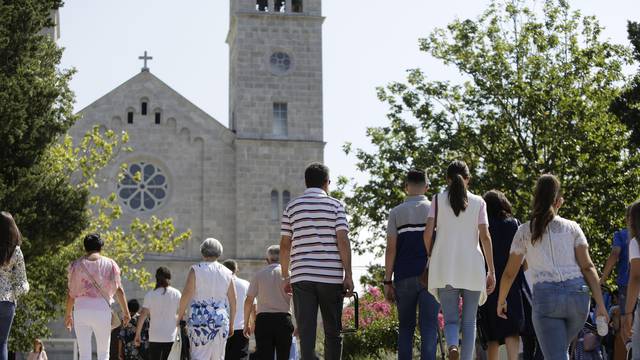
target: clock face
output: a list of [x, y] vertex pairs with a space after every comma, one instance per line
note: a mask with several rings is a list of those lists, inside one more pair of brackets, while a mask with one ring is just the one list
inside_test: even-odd
[[274, 74], [281, 75], [285, 74], [290, 70], [291, 66], [291, 60], [290, 56], [286, 53], [282, 52], [276, 52], [271, 55], [270, 60], [270, 66], [271, 70]]

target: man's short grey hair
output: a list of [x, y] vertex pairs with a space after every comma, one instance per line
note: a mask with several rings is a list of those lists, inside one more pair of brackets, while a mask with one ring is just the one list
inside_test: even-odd
[[214, 238], [207, 238], [201, 243], [200, 249], [202, 256], [208, 258], [218, 258], [222, 255], [223, 251], [223, 247], [220, 241]]
[[268, 247], [266, 254], [269, 261], [273, 263], [276, 263], [280, 261], [279, 259], [280, 253], [280, 246], [278, 245], [273, 245]]

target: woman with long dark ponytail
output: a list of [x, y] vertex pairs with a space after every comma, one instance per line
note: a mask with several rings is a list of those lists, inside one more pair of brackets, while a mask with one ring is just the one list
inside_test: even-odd
[[[434, 196], [431, 206], [424, 235], [425, 246], [430, 257], [428, 283], [429, 291], [441, 304], [445, 322], [445, 334], [448, 347], [449, 360], [469, 360], [473, 359], [476, 330], [476, 317], [478, 306], [484, 303], [487, 297], [495, 288], [495, 276], [492, 245], [488, 227], [486, 204], [482, 197], [470, 193], [467, 188], [470, 178], [469, 169], [464, 161], [452, 161], [447, 170], [447, 178], [448, 186], [445, 192]], [[463, 298], [462, 319], [462, 353], [459, 349], [459, 299]], [[437, 238], [434, 243], [433, 235], [434, 227], [437, 231]], [[485, 260], [489, 272], [485, 271]]]
[[149, 331], [149, 359], [166, 360], [168, 357], [179, 330], [176, 325], [177, 319], [176, 315], [181, 297], [180, 291], [170, 286], [171, 282], [171, 272], [167, 267], [161, 266], [156, 270], [156, 282], [155, 289], [149, 292], [145, 295], [143, 307], [138, 320], [136, 329], [135, 342], [137, 346], [141, 345], [143, 325], [147, 317], [150, 316]]
[[507, 318], [507, 306], [520, 306], [520, 304], [507, 305], [507, 296], [522, 263], [526, 259], [531, 278], [532, 295], [532, 321], [545, 359], [568, 359], [569, 345], [583, 327], [588, 315], [590, 298], [589, 289], [597, 304], [597, 315], [608, 324], [608, 314], [605, 307], [597, 273], [589, 255], [587, 240], [581, 228], [576, 222], [564, 219], [557, 214], [564, 201], [562, 196], [560, 182], [555, 176], [547, 174], [540, 177], [537, 182], [534, 195], [532, 213], [530, 221], [520, 226], [514, 237], [508, 262], [500, 282], [497, 313], [501, 318]]

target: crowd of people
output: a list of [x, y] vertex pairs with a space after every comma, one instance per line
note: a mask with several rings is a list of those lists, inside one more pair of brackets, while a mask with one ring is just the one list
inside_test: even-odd
[[[530, 218], [521, 225], [504, 193], [494, 189], [481, 196], [469, 192], [470, 171], [463, 161], [453, 161], [446, 170], [447, 190], [428, 198], [429, 183], [423, 170], [410, 170], [406, 175], [406, 200], [389, 212], [383, 288], [386, 299], [398, 307], [398, 360], [412, 359], [415, 327], [420, 327], [420, 359], [436, 359], [439, 312], [443, 313], [446, 353], [451, 360], [471, 360], [474, 356], [478, 333], [487, 347], [488, 360], [498, 360], [499, 346], [505, 344], [509, 360], [518, 359], [522, 341], [525, 359], [568, 359], [570, 352], [584, 354], [591, 338], [585, 328], [589, 323], [598, 328], [603, 321], [617, 331], [610, 345], [617, 358], [627, 351], [625, 342], [631, 338], [631, 348], [640, 349], [640, 311], [636, 305], [640, 291], [640, 201], [627, 208], [627, 230], [616, 231], [611, 254], [600, 277], [591, 259], [587, 239], [578, 223], [557, 215], [564, 202], [560, 181], [553, 175], [541, 175], [536, 184]], [[84, 237], [85, 255], [69, 264], [65, 327], [75, 332], [80, 360], [91, 359], [93, 334], [98, 359], [195, 359], [292, 359], [315, 360], [318, 310], [321, 314], [324, 337], [324, 359], [333, 360], [342, 358], [342, 300], [354, 293], [347, 214], [342, 203], [329, 195], [329, 168], [316, 162], [305, 169], [306, 191], [287, 205], [282, 215], [280, 244], [266, 249], [266, 265], [248, 281], [238, 278], [238, 264], [232, 260], [218, 262], [223, 254], [222, 242], [208, 237], [200, 246], [202, 260], [189, 268], [183, 291], [171, 287], [171, 271], [165, 267], [157, 268], [155, 289], [146, 293], [142, 306], [134, 299], [127, 302], [117, 262], [101, 254], [105, 241], [96, 233]], [[4, 211], [0, 216], [0, 360], [7, 360], [7, 342], [18, 298], [29, 290], [21, 247], [21, 234], [12, 216]], [[617, 263], [618, 289], [614, 306], [601, 288]], [[47, 359], [42, 342], [37, 340], [29, 359]], [[255, 336], [256, 352], [249, 355], [249, 337]], [[632, 358], [640, 360], [640, 351], [635, 351]], [[118, 303], [120, 311], [112, 310], [112, 303]]]

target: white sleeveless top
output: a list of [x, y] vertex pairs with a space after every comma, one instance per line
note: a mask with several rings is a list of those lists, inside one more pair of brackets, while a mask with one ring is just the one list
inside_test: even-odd
[[218, 301], [226, 301], [228, 289], [232, 279], [232, 272], [227, 268], [218, 262], [202, 262], [192, 266], [195, 274], [195, 293], [193, 299], [195, 301], [211, 300]]
[[438, 195], [437, 235], [430, 259], [428, 284], [429, 292], [438, 300], [438, 289], [443, 288], [449, 285], [455, 288], [481, 292], [479, 305], [483, 305], [487, 298], [486, 289], [486, 277], [485, 262], [479, 241], [478, 219], [481, 211], [486, 205], [482, 197], [467, 192], [469, 206], [456, 217], [448, 199], [448, 191]]

